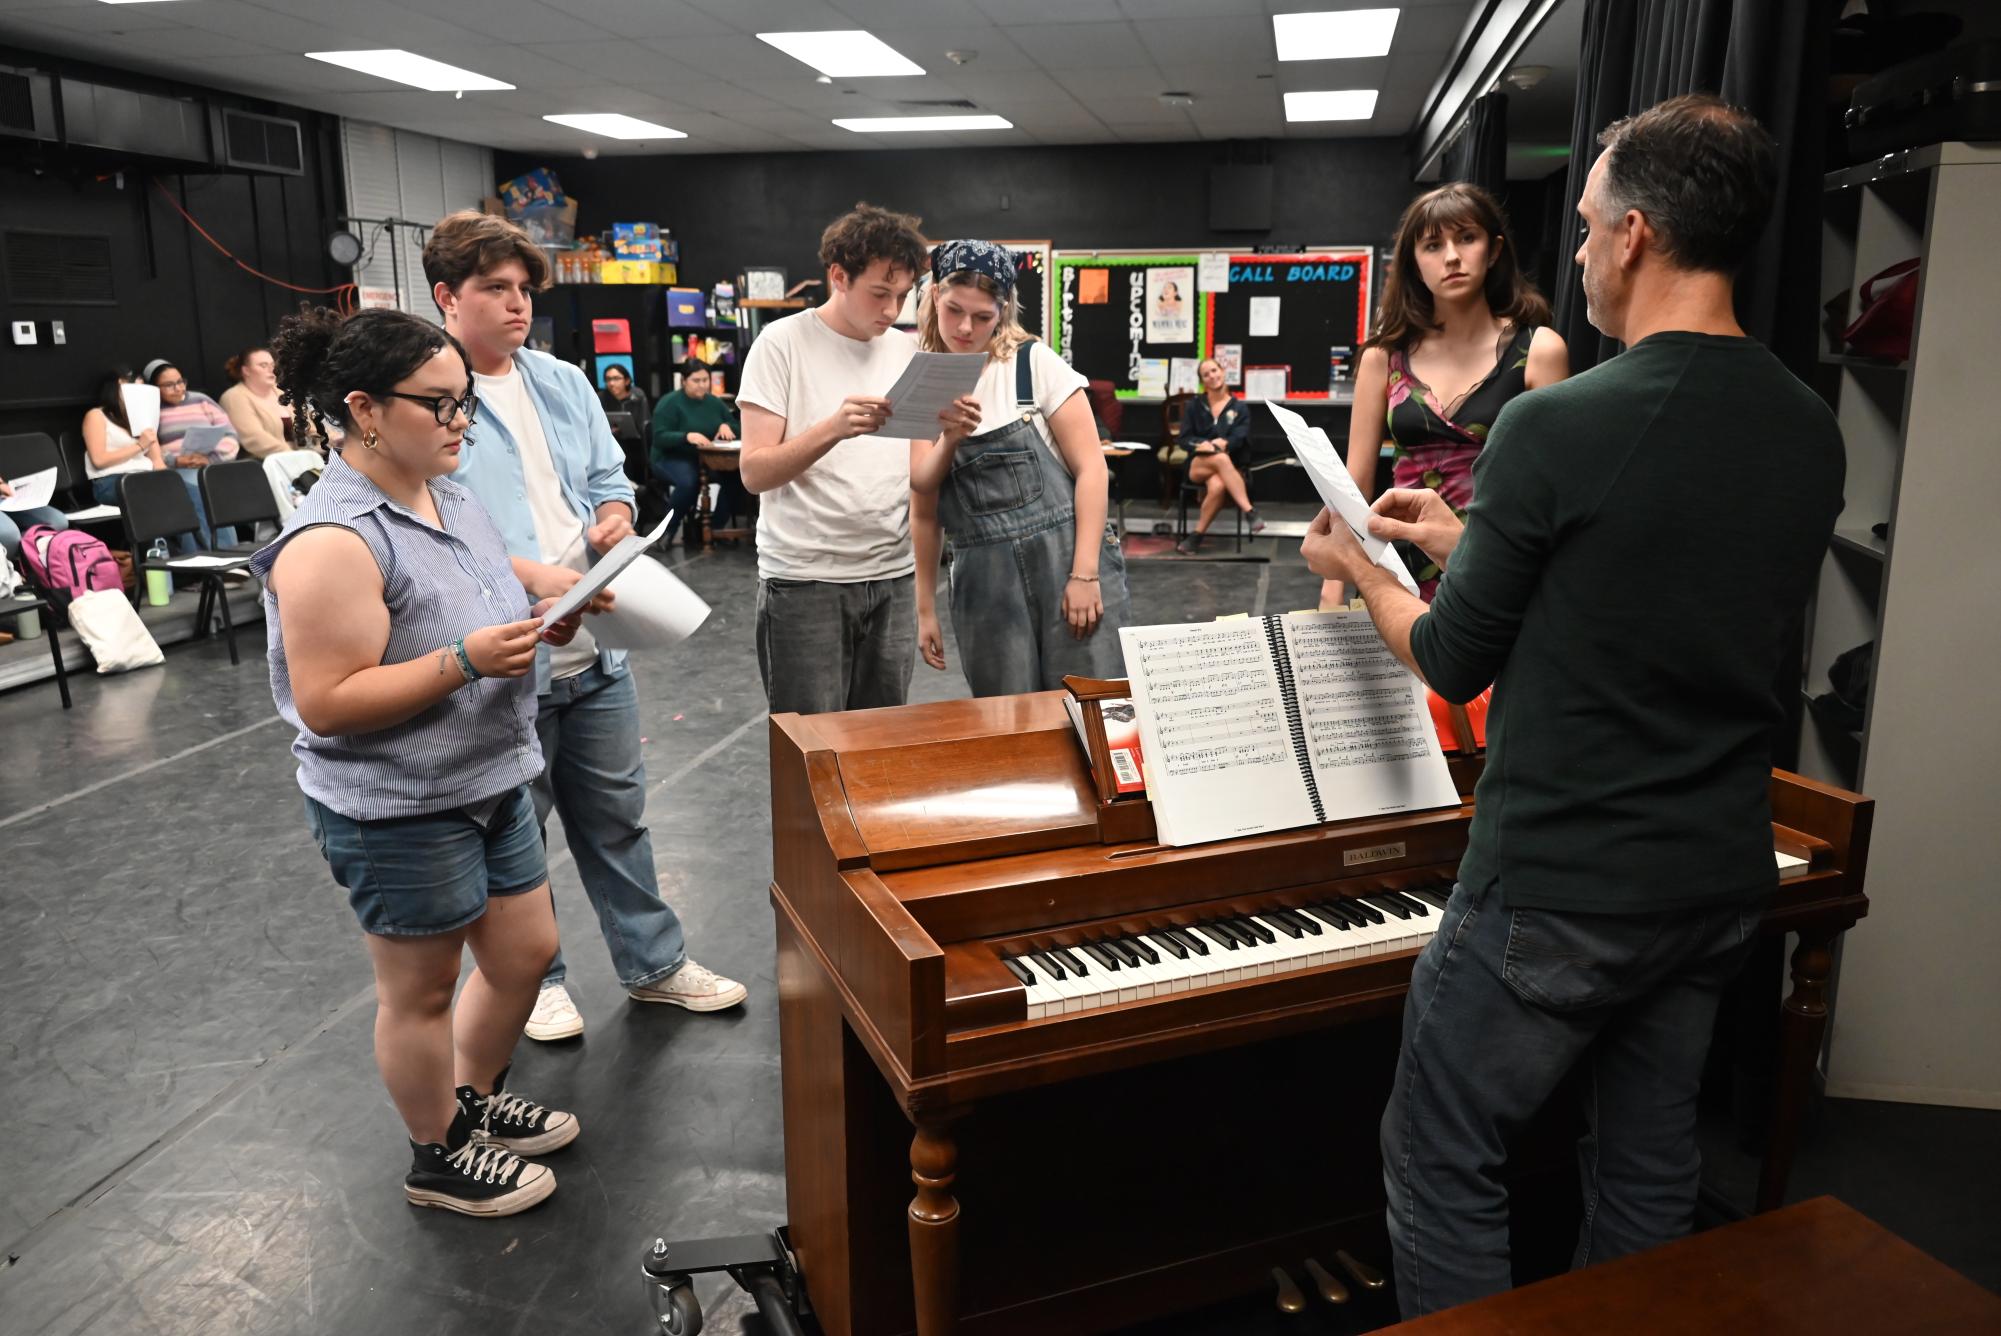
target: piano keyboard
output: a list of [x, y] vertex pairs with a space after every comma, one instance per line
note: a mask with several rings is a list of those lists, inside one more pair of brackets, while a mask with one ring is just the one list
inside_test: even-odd
[[1202, 920], [1190, 925], [1165, 926], [1125, 936], [1000, 954], [1027, 994], [1027, 1018], [1038, 1019], [1420, 948], [1430, 939], [1440, 921], [1451, 887], [1450, 882]]

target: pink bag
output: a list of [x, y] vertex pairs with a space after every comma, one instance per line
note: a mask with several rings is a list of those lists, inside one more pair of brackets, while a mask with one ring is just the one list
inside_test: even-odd
[[102, 540], [76, 530], [57, 531], [46, 525], [31, 525], [23, 535], [22, 553], [32, 577], [63, 606], [80, 594], [99, 590], [123, 592], [124, 583], [119, 566]]
[[1843, 341], [1858, 355], [1900, 361], [1909, 360], [1919, 277], [1920, 259], [1913, 258], [1884, 269], [1864, 282], [1860, 290], [1861, 311], [1843, 333]]

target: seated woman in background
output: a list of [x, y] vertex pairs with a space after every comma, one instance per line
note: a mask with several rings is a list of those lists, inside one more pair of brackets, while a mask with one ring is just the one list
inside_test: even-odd
[[281, 399], [276, 380], [272, 353], [262, 345], [254, 345], [226, 361], [225, 370], [236, 383], [222, 393], [220, 404], [244, 449], [250, 456], [260, 459], [293, 449], [293, 409]]
[[1190, 483], [1205, 489], [1195, 529], [1177, 545], [1177, 551], [1187, 555], [1197, 552], [1226, 497], [1245, 513], [1250, 531], [1255, 534], [1266, 527], [1249, 499], [1246, 481], [1251, 417], [1248, 405], [1229, 391], [1224, 370], [1216, 359], [1203, 359], [1196, 371], [1205, 391], [1189, 401], [1184, 412], [1181, 437], [1188, 451], [1187, 476]]
[[[4, 559], [12, 559], [20, 552], [23, 532], [36, 525], [44, 525], [59, 531], [68, 528], [68, 520], [62, 511], [52, 506], [43, 506], [14, 511], [0, 511], [0, 552], [4, 552]], [[0, 498], [11, 498], [15, 493], [13, 487], [5, 477], [0, 477]], [[4, 576], [0, 576], [0, 587], [6, 583]]]
[[[682, 365], [680, 388], [663, 398], [653, 414], [652, 474], [666, 488], [674, 516], [666, 538], [670, 543], [683, 518], [698, 505], [698, 448], [718, 443], [732, 443], [739, 439], [736, 410], [731, 403], [711, 393], [712, 379], [710, 367], [693, 357]], [[738, 473], [720, 473], [721, 494], [713, 517], [720, 528], [723, 517], [735, 517], [745, 495]]]
[[[241, 450], [229, 417], [211, 397], [189, 388], [185, 375], [172, 363], [158, 359], [148, 363], [142, 373], [146, 382], [161, 390], [160, 419], [157, 435], [163, 464], [179, 470], [194, 504], [205, 542], [212, 548], [233, 546], [239, 540], [232, 525], [212, 532], [193, 470], [214, 462], [234, 460]], [[189, 430], [199, 426], [227, 428], [232, 434], [218, 442], [212, 454], [182, 449]]]
[[598, 392], [601, 402], [607, 413], [622, 412], [631, 414], [635, 428], [644, 444], [650, 445], [652, 410], [645, 392], [636, 385], [627, 371], [621, 366], [613, 365], [604, 371], [604, 387]]

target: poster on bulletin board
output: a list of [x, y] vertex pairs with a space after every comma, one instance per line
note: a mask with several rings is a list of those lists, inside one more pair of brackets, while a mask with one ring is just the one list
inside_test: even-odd
[[1075, 252], [1057, 252], [1054, 261], [1055, 303], [1049, 337], [1050, 347], [1086, 378], [1109, 381], [1120, 399], [1158, 398], [1164, 391], [1172, 360], [1206, 352], [1210, 341], [1205, 318], [1212, 295], [1193, 291], [1200, 256], [1193, 252]]
[[633, 357], [629, 354], [600, 354], [595, 357], [597, 386], [601, 389], [606, 387], [606, 376], [609, 369], [617, 366], [623, 370], [630, 382], [634, 374]]
[[1288, 369], [1287, 399], [1327, 399], [1348, 393], [1361, 345], [1366, 338], [1371, 309], [1374, 254], [1369, 246], [1322, 247], [1308, 253], [1231, 255], [1227, 291], [1201, 294], [1202, 353], [1209, 357], [1231, 348], [1242, 366], [1266, 368], [1265, 385], [1271, 384], [1270, 368]]

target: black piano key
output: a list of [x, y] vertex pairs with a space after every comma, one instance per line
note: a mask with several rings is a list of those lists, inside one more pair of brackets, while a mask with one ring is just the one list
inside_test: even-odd
[[1202, 936], [1191, 928], [1177, 926], [1167, 929], [1168, 934], [1183, 945], [1196, 957], [1209, 955], [1209, 946]]
[[1386, 922], [1386, 917], [1382, 912], [1368, 903], [1365, 898], [1347, 898], [1337, 902], [1344, 907], [1362, 915], [1369, 923], [1382, 924]]
[[1310, 916], [1291, 908], [1282, 908], [1267, 912], [1264, 916], [1269, 919], [1275, 916], [1281, 921], [1290, 923], [1302, 933], [1316, 936], [1322, 934], [1322, 925]]
[[1413, 894], [1420, 898], [1429, 902], [1438, 909], [1442, 911], [1446, 908], [1449, 897], [1449, 887], [1442, 890], [1430, 887], [1419, 887], [1413, 889]]
[[1142, 936], [1136, 935], [1124, 940], [1129, 947], [1138, 954], [1142, 961], [1150, 965], [1159, 964], [1159, 954], [1149, 942]]
[[1235, 919], [1227, 918], [1214, 921], [1214, 925], [1231, 938], [1239, 947], [1248, 948], [1260, 944], [1260, 939], [1247, 928]]
[[1031, 952], [1028, 957], [1034, 961], [1035, 965], [1052, 979], [1061, 979], [1067, 976], [1063, 967], [1045, 953], [1037, 952]]
[[1179, 959], [1189, 958], [1190, 950], [1171, 930], [1159, 929], [1148, 933], [1149, 940]]
[[1296, 939], [1301, 938], [1304, 934], [1303, 930], [1289, 919], [1285, 914], [1279, 911], [1264, 911], [1258, 915], [1259, 920]]
[[1342, 900], [1333, 899], [1315, 907], [1337, 916], [1350, 927], [1359, 928], [1368, 926], [1369, 919]]
[[1238, 950], [1240, 945], [1237, 937], [1224, 931], [1220, 926], [1208, 923], [1194, 925], [1194, 931], [1206, 937], [1224, 950]]
[[1393, 915], [1401, 920], [1408, 920], [1412, 915], [1411, 910], [1395, 897], [1387, 894], [1378, 894], [1364, 897], [1365, 901], [1382, 911]]
[[1093, 942], [1082, 943], [1082, 948], [1087, 955], [1109, 971], [1116, 971], [1120, 964], [1118, 958], [1100, 944]]
[[1242, 915], [1230, 920], [1242, 929], [1251, 933], [1258, 943], [1271, 944], [1276, 942], [1276, 935], [1273, 930], [1251, 915]]
[[1114, 954], [1122, 964], [1129, 968], [1136, 968], [1142, 963], [1139, 955], [1130, 944], [1122, 939], [1102, 939], [1099, 944]]
[[1032, 986], [1036, 981], [1034, 975], [1015, 959], [1003, 956], [1001, 960], [1008, 970], [1025, 986]]
[[1397, 891], [1388, 893], [1409, 907], [1413, 913], [1420, 917], [1428, 917], [1431, 912], [1431, 907], [1406, 891]]
[[1341, 917], [1324, 905], [1311, 905], [1303, 908], [1301, 912], [1320, 923], [1339, 931], [1350, 931], [1352, 926], [1346, 919]]
[[1082, 976], [1088, 973], [1088, 967], [1083, 959], [1067, 948], [1058, 946], [1050, 948], [1047, 953], [1066, 967], [1073, 976]]

